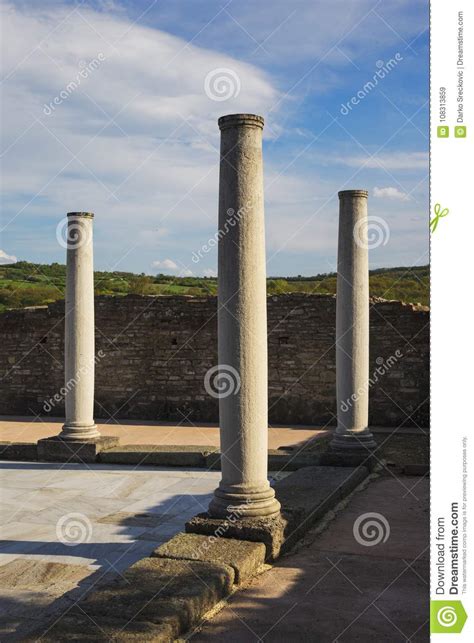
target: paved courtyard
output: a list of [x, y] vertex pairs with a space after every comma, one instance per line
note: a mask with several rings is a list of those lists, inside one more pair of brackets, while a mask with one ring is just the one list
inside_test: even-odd
[[137, 560], [150, 554], [153, 549], [183, 528], [186, 520], [207, 507], [210, 497], [220, 478], [220, 472], [193, 470], [97, 465], [0, 462], [0, 589], [2, 622], [1, 640], [18, 639], [48, 620], [55, 613], [60, 612], [95, 584], [110, 578], [110, 574], [117, 574]]

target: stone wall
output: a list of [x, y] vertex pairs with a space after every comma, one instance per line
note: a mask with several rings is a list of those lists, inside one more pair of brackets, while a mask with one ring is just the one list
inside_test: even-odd
[[[168, 420], [218, 421], [218, 401], [205, 392], [204, 379], [206, 371], [217, 364], [216, 335], [217, 320], [216, 297], [159, 297], [130, 295], [125, 297], [96, 297], [96, 354], [101, 355], [96, 366], [96, 417]], [[335, 424], [336, 403], [335, 342], [335, 296], [292, 294], [269, 297], [268, 302], [269, 393], [269, 416], [271, 424]], [[370, 389], [370, 422], [374, 425], [399, 426], [428, 426], [429, 364], [429, 313], [426, 308], [394, 301], [373, 300], [370, 315], [370, 372], [373, 383]], [[64, 301], [47, 306], [0, 313], [0, 371], [1, 375], [0, 414], [44, 414], [44, 406], [63, 386]], [[64, 406], [62, 401], [51, 406], [50, 416], [63, 416]]]

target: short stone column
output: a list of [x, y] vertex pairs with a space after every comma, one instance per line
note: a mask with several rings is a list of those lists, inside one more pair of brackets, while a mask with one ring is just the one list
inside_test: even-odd
[[209, 506], [209, 515], [221, 518], [231, 514], [236, 518], [274, 516], [279, 514], [280, 506], [267, 479], [268, 429], [266, 275], [263, 186], [262, 142], [263, 118], [252, 114], [237, 114], [221, 117], [218, 122], [221, 132], [219, 203], [218, 290], [218, 346], [219, 376], [224, 391], [224, 383], [230, 384], [219, 398], [222, 479]]
[[95, 462], [98, 452], [116, 446], [120, 440], [113, 436], [101, 437], [93, 418], [94, 401], [95, 349], [94, 298], [93, 247], [92, 231], [93, 225], [93, 213], [73, 212], [67, 215], [66, 241], [67, 255], [66, 297], [65, 304], [65, 381], [64, 388], [65, 408], [65, 422], [59, 436], [38, 440], [38, 456], [40, 460], [67, 462]]
[[336, 319], [336, 367], [337, 389], [337, 428], [331, 444], [331, 450], [342, 451], [359, 452], [374, 448], [376, 444], [368, 427], [369, 355], [369, 282], [368, 259], [367, 216], [368, 191], [362, 190], [346, 190], [339, 192], [339, 218]]
[[94, 304], [93, 239], [93, 213], [73, 212], [67, 214], [67, 271], [65, 313], [65, 388], [67, 392], [65, 398], [66, 419], [60, 437], [69, 440], [79, 440], [96, 439], [100, 434], [93, 419], [94, 399], [95, 350]]

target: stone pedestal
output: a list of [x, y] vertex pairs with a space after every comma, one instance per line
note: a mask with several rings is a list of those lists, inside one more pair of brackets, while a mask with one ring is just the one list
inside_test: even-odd
[[209, 514], [213, 517], [224, 517], [231, 514], [239, 518], [275, 516], [279, 514], [280, 506], [267, 479], [267, 451], [268, 445], [266, 275], [263, 191], [262, 134], [264, 122], [262, 117], [249, 114], [239, 114], [220, 117], [221, 149], [219, 199], [218, 316], [218, 359], [222, 390], [219, 401], [222, 479], [209, 506]]
[[372, 450], [376, 445], [368, 426], [369, 356], [369, 287], [367, 221], [367, 206], [368, 192], [364, 190], [346, 190], [339, 193], [340, 210], [339, 215], [336, 322], [336, 366], [337, 388], [337, 428], [331, 444], [331, 450], [351, 453]]
[[69, 439], [60, 436], [38, 440], [37, 447], [38, 460], [42, 461], [57, 462], [66, 462], [93, 463], [97, 461], [100, 453], [108, 449], [111, 449], [119, 444], [119, 438], [112, 436], [101, 436], [87, 440]]

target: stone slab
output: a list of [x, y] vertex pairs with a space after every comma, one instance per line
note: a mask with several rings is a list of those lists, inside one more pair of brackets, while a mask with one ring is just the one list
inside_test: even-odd
[[355, 489], [369, 474], [369, 470], [365, 466], [351, 467], [341, 467], [320, 466], [301, 469], [278, 482], [275, 486], [275, 492], [284, 512], [291, 517], [290, 523], [285, 533], [284, 552], [291, 547], [319, 520], [329, 511], [335, 507], [341, 500]]
[[[289, 451], [286, 452], [280, 449], [272, 449], [268, 451], [268, 469], [272, 471], [279, 471], [281, 470], [294, 471], [304, 467], [313, 466], [318, 466], [321, 462], [321, 454], [311, 453], [297, 453]], [[209, 470], [221, 470], [220, 460], [221, 456], [220, 452], [216, 451], [207, 455], [205, 462], [205, 467]]]
[[291, 471], [295, 471], [301, 468], [312, 466], [316, 466], [320, 464], [321, 456], [320, 454], [312, 453], [300, 453], [290, 452], [286, 453], [281, 450], [268, 450], [268, 469], [272, 471], [278, 471], [282, 470]]
[[[123, 638], [106, 638], [99, 631], [92, 640], [120, 640], [171, 641], [181, 633], [196, 625], [207, 612], [230, 593], [234, 580], [234, 571], [232, 567], [219, 563], [159, 558], [144, 558], [125, 570], [120, 577], [90, 593], [71, 608], [67, 615], [49, 630], [50, 640], [67, 632], [69, 627], [83, 628], [84, 618], [101, 626], [106, 623], [111, 632], [124, 631]], [[129, 632], [138, 638], [127, 638]]]
[[34, 442], [0, 442], [0, 458], [5, 460], [26, 461], [36, 461], [38, 456], [37, 451], [37, 444]]
[[[147, 622], [139, 620], [133, 620], [127, 623], [103, 618], [97, 621], [85, 615], [67, 613], [58, 620], [50, 629], [43, 633], [37, 632], [41, 636], [40, 640], [49, 643], [65, 643], [71, 641], [96, 641], [133, 642], [142, 643], [146, 641], [152, 643], [171, 643], [174, 639], [174, 632], [171, 625], [164, 623], [160, 624]], [[22, 640], [37, 641], [36, 637]]]
[[76, 462], [91, 463], [96, 462], [98, 454], [103, 451], [117, 446], [119, 442], [119, 438], [110, 436], [102, 436], [96, 439], [81, 441], [63, 440], [57, 436], [52, 438], [46, 438], [38, 441], [37, 445], [38, 451], [38, 460], [50, 462]]
[[112, 448], [100, 453], [99, 460], [104, 463], [121, 464], [138, 464], [143, 465], [168, 466], [205, 467], [206, 463], [206, 457], [211, 453], [216, 451], [216, 447], [211, 446], [157, 445], [149, 444], [151, 445], [125, 445]]
[[152, 557], [184, 559], [226, 564], [232, 567], [235, 573], [235, 582], [238, 584], [255, 574], [264, 562], [266, 550], [265, 544], [228, 538], [223, 538], [218, 534], [211, 536], [188, 533], [190, 534], [180, 533], [153, 551]]
[[303, 468], [286, 477], [275, 484], [275, 493], [284, 511], [290, 511], [308, 515], [312, 512], [318, 512], [318, 517], [336, 504], [366, 478], [369, 473], [367, 467], [316, 466]]
[[195, 516], [185, 524], [186, 532], [199, 534], [211, 537], [219, 534], [225, 538], [244, 540], [264, 544], [266, 549], [265, 559], [269, 561], [276, 559], [279, 555], [285, 539], [285, 533], [292, 520], [286, 515], [268, 518], [241, 518], [234, 522], [224, 519], [211, 517], [206, 511]]
[[381, 457], [380, 451], [376, 456], [370, 453], [363, 453], [359, 454], [351, 453], [343, 453], [329, 450], [321, 455], [321, 459], [320, 464], [324, 466], [351, 467], [363, 466], [367, 467], [370, 471], [373, 471], [380, 465]]
[[369, 475], [369, 470], [365, 467], [340, 467], [316, 466], [300, 469], [279, 481], [274, 486], [276, 495], [282, 506], [281, 516], [269, 519], [258, 519], [246, 518], [232, 521], [210, 517], [208, 513], [199, 514], [186, 523], [186, 533], [196, 533], [210, 536], [218, 533], [225, 537], [264, 543], [266, 547], [266, 559], [271, 561], [295, 544], [312, 525], [334, 507]]

